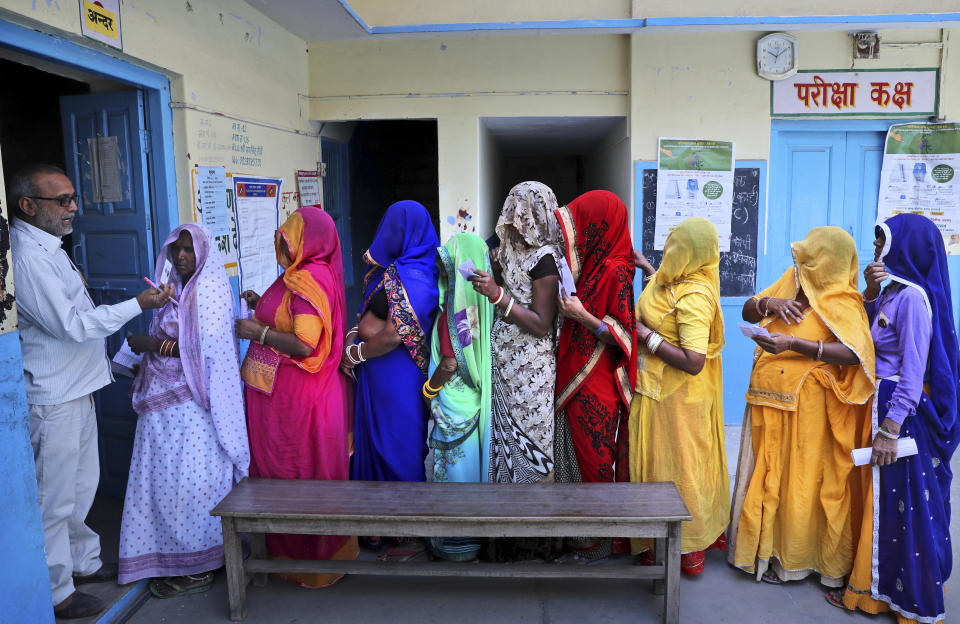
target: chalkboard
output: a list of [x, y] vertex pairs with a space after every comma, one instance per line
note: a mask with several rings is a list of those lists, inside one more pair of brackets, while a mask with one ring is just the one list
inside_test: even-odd
[[[730, 252], [721, 252], [719, 267], [721, 286], [721, 296], [728, 297], [752, 296], [755, 292], [758, 246], [758, 217], [760, 201], [760, 169], [754, 167], [746, 168], [736, 167], [734, 178], [732, 217], [732, 235]], [[642, 170], [642, 251], [655, 267], [660, 263], [662, 252], [653, 250], [654, 233], [656, 221], [656, 193], [657, 171], [654, 167]]]

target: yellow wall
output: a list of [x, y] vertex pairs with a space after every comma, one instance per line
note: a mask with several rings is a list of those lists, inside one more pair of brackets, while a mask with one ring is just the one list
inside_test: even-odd
[[629, 39], [625, 36], [519, 36], [465, 37], [316, 43], [310, 45], [310, 118], [321, 122], [360, 119], [436, 119], [438, 123], [439, 192], [442, 240], [455, 232], [445, 219], [465, 208], [485, 236], [484, 224], [491, 223], [489, 210], [500, 210], [503, 198], [491, 198], [486, 206], [480, 206], [480, 116], [626, 116], [628, 107], [629, 71]]
[[[180, 220], [193, 220], [189, 170], [194, 165], [225, 165], [227, 171], [285, 177], [284, 191], [295, 190], [294, 170], [317, 167], [318, 139], [291, 131], [312, 132], [298, 95], [307, 93], [307, 58], [306, 43], [240, 0], [195, 0], [191, 2], [164, 0], [140, 0], [120, 3], [124, 53], [111, 50], [95, 42], [80, 39], [79, 9], [75, 0], [52, 2], [25, 0], [0, 0], [0, 19], [18, 22], [60, 35], [169, 75], [172, 98], [176, 103], [208, 109], [285, 128], [281, 131], [246, 122], [246, 133], [234, 129], [235, 120], [193, 110], [177, 109], [173, 112]], [[245, 157], [261, 159], [234, 165], [235, 147], [252, 146], [263, 150], [248, 150]]]

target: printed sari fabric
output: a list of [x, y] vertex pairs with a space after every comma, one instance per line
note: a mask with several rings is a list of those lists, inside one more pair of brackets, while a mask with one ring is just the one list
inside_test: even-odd
[[[888, 376], [880, 380], [874, 403], [872, 429], [868, 429], [864, 446], [869, 445], [884, 417], [903, 418], [900, 438], [912, 437], [917, 443], [918, 455], [899, 459], [891, 465], [859, 468], [866, 493], [865, 511], [853, 570], [844, 597], [844, 605], [871, 613], [894, 611], [899, 622], [945, 622], [944, 585], [952, 571], [952, 543], [950, 539], [950, 462], [957, 444], [958, 348], [943, 238], [935, 224], [919, 215], [896, 215], [880, 225], [887, 241], [881, 257], [893, 283], [885, 288], [878, 302], [868, 305], [878, 356], [878, 375]], [[909, 305], [920, 309], [920, 314], [907, 314]], [[917, 345], [918, 337], [929, 334], [930, 340]], [[923, 356], [916, 366], [910, 362], [913, 356]]]
[[428, 411], [421, 394], [422, 385], [426, 379], [430, 360], [429, 332], [433, 326], [438, 306], [438, 270], [436, 260], [439, 241], [429, 213], [420, 203], [402, 200], [389, 207], [364, 258], [371, 266], [365, 278], [364, 298], [359, 311], [360, 318], [367, 313], [374, 296], [381, 290], [385, 291], [389, 310], [387, 322], [392, 322], [401, 338], [401, 345], [384, 355], [367, 360], [354, 368], [357, 379], [355, 411], [355, 451], [352, 468], [352, 478], [358, 480], [399, 481], [424, 481]]
[[[251, 341], [244, 368], [251, 455], [251, 476], [262, 478], [344, 480], [348, 478], [348, 381], [338, 369], [343, 348], [344, 308], [343, 267], [339, 241], [333, 220], [318, 207], [302, 207], [291, 215], [276, 233], [278, 262], [285, 262], [280, 252], [280, 241], [285, 240], [292, 260], [283, 273], [260, 298], [255, 311], [255, 319], [281, 332], [292, 333], [314, 350], [307, 357], [287, 356]], [[266, 541], [270, 556], [279, 559], [355, 559], [358, 552], [356, 537], [267, 534]], [[276, 367], [272, 389], [265, 392], [248, 361], [263, 349], [272, 351]], [[290, 574], [283, 577], [307, 587], [329, 586], [342, 575], [335, 574]]]
[[[491, 397], [490, 335], [493, 319], [493, 306], [487, 298], [476, 291], [457, 269], [469, 259], [476, 268], [490, 272], [486, 243], [478, 236], [470, 233], [459, 233], [438, 249], [438, 261], [444, 269], [439, 281], [442, 312], [433, 328], [429, 375], [433, 375], [441, 360], [441, 342], [448, 342], [457, 363], [457, 372], [443, 386], [430, 405], [433, 426], [428, 441], [432, 454], [432, 472], [430, 480], [437, 482], [486, 482], [488, 470]], [[458, 561], [473, 559], [479, 551], [482, 542], [475, 538], [430, 538], [431, 552], [444, 559]]]
[[736, 566], [760, 578], [770, 568], [783, 580], [798, 580], [816, 572], [826, 586], [839, 586], [852, 567], [855, 539], [853, 526], [858, 526], [862, 513], [862, 495], [856, 480], [850, 451], [858, 446], [868, 415], [868, 401], [874, 390], [874, 351], [857, 283], [859, 273], [857, 251], [853, 239], [840, 227], [822, 227], [813, 229], [804, 240], [792, 244], [795, 264], [775, 283], [757, 296], [794, 299], [801, 288], [811, 305], [801, 322], [788, 324], [778, 317], [768, 317], [762, 324], [770, 331], [825, 343], [842, 342], [857, 355], [858, 364], [843, 366], [817, 361], [791, 350], [773, 354], [757, 349], [746, 399], [748, 406], [744, 421], [730, 533], [731, 543], [728, 558]]
[[[688, 573], [697, 573], [703, 566], [702, 552], [717, 543], [727, 526], [729, 505], [729, 482], [725, 453], [722, 405], [722, 374], [720, 354], [723, 346], [723, 322], [719, 296], [719, 258], [718, 237], [715, 227], [706, 219], [694, 218], [682, 222], [666, 240], [661, 266], [639, 297], [636, 312], [638, 321], [657, 332], [671, 345], [706, 355], [705, 365], [699, 374], [692, 375], [671, 366], [641, 345], [637, 363], [638, 373], [629, 421], [630, 475], [632, 481], [674, 481], [693, 518], [682, 527], [681, 550], [686, 556], [681, 568]], [[633, 540], [634, 551], [648, 550], [649, 540]]]
[[247, 473], [250, 461], [246, 428], [243, 419], [243, 398], [233, 324], [235, 317], [234, 298], [216, 245], [208, 230], [191, 223], [176, 228], [165, 241], [157, 260], [155, 279], [160, 283], [163, 266], [169, 257], [169, 247], [183, 231], [190, 234], [196, 256], [196, 271], [184, 285], [175, 271], [171, 276], [180, 306], [169, 303], [155, 314], [148, 332], [154, 338], [179, 341], [180, 358], [151, 353], [146, 353], [134, 384], [133, 403], [138, 419], [121, 525], [119, 555], [119, 582], [123, 584], [146, 578], [202, 573], [224, 565], [220, 522], [208, 513]]
[[[594, 482], [614, 482], [617, 454], [617, 435], [621, 418], [626, 419], [633, 396], [632, 384], [636, 374], [635, 328], [633, 284], [634, 268], [626, 207], [614, 194], [607, 191], [590, 191], [556, 212], [565, 245], [564, 252], [577, 286], [576, 294], [587, 311], [605, 322], [617, 345], [608, 345], [579, 323], [566, 319], [561, 328], [557, 357], [556, 419], [565, 419], [575, 450], [575, 481]], [[557, 448], [558, 481], [560, 469], [560, 448]]]
[[[529, 483], [554, 480], [554, 408], [556, 365], [556, 334], [552, 331], [543, 337], [536, 337], [504, 319], [501, 312], [497, 310], [492, 333], [493, 397], [489, 478], [493, 482], [518, 482]], [[511, 189], [496, 225], [496, 232], [501, 241], [499, 262], [501, 267], [505, 297], [513, 297], [516, 306], [529, 306], [533, 300], [533, 282], [529, 273], [543, 257], [551, 254], [556, 261], [560, 258], [560, 235], [555, 213], [557, 202], [552, 189], [538, 182], [523, 182]]]

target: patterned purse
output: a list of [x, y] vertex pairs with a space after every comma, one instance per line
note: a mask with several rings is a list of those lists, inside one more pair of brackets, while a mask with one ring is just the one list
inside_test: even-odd
[[269, 346], [262, 345], [252, 340], [241, 368], [241, 378], [249, 386], [268, 395], [272, 395], [275, 379], [281, 356], [278, 352]]

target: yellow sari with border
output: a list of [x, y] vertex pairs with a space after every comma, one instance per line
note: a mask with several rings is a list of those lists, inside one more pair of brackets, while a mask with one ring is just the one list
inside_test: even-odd
[[[636, 390], [629, 417], [630, 475], [633, 482], [674, 481], [694, 519], [682, 526], [681, 552], [687, 553], [705, 550], [712, 545], [725, 530], [729, 516], [729, 481], [725, 451], [722, 403], [722, 376], [720, 352], [723, 346], [723, 322], [719, 296], [719, 251], [716, 228], [706, 219], [694, 218], [683, 222], [671, 233], [665, 244], [661, 267], [640, 296], [636, 310], [637, 319], [675, 346], [705, 354], [706, 362], [700, 374], [691, 375], [670, 365], [640, 344]], [[633, 550], [638, 551], [649, 549], [649, 540], [633, 540]]]
[[864, 425], [869, 428], [869, 400], [875, 388], [875, 359], [868, 321], [857, 286], [859, 271], [855, 241], [841, 228], [823, 227], [812, 230], [804, 240], [792, 244], [795, 266], [788, 269], [779, 280], [756, 296], [794, 299], [801, 288], [811, 304], [801, 322], [788, 324], [778, 317], [769, 317], [761, 323], [770, 331], [824, 343], [841, 342], [855, 353], [860, 363], [847, 367], [818, 361], [789, 350], [775, 355], [757, 348], [746, 401], [732, 515], [728, 558], [733, 565], [760, 577], [771, 567], [781, 580], [799, 580], [812, 573], [820, 573], [822, 584], [838, 588], [852, 567], [862, 511], [862, 493], [849, 452], [861, 443]]

